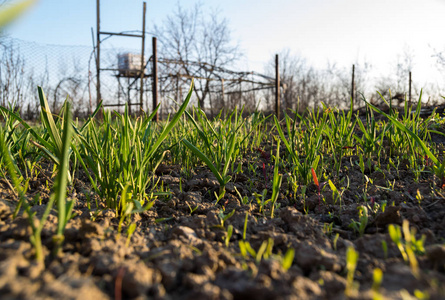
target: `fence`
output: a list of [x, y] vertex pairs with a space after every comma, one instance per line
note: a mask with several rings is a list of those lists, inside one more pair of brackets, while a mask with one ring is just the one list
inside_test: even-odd
[[[363, 85], [364, 79], [353, 69], [351, 82], [350, 72], [335, 82], [331, 74], [318, 72], [311, 68], [289, 72], [285, 66], [285, 59], [279, 61], [277, 56], [270, 71], [266, 75], [255, 72], [242, 72], [214, 66], [205, 62], [183, 61], [162, 57], [158, 58], [159, 78], [159, 91], [161, 102], [160, 116], [164, 116], [175, 110], [175, 106], [183, 97], [189, 88], [191, 77], [195, 78], [196, 90], [196, 99], [194, 105], [199, 105], [210, 114], [242, 105], [248, 110], [259, 109], [278, 112], [288, 109], [303, 109], [309, 105], [316, 106], [322, 101], [335, 105], [348, 103], [350, 98], [356, 99], [364, 90]], [[12, 104], [19, 108], [25, 118], [36, 118], [39, 104], [36, 91], [36, 85], [42, 86], [54, 111], [57, 112], [68, 94], [72, 98], [74, 114], [80, 117], [88, 115], [96, 107], [96, 79], [93, 47], [83, 46], [50, 45], [24, 41], [4, 36], [0, 41], [0, 105], [7, 106]], [[115, 71], [101, 73], [101, 92], [104, 104], [120, 104], [139, 99], [136, 78], [118, 76]], [[102, 48], [101, 53], [101, 64], [105, 69], [118, 70], [118, 55], [125, 53], [138, 53], [138, 50], [119, 48]], [[144, 79], [143, 107], [144, 111], [152, 111], [152, 92], [153, 88], [151, 75]], [[407, 88], [396, 94], [409, 93], [409, 99], [413, 98], [419, 89], [406, 83]], [[152, 58], [146, 58], [148, 75], [152, 74]], [[117, 106], [112, 109], [122, 110], [122, 106]]]
[[[71, 46], [42, 44], [5, 37], [0, 40], [0, 54], [2, 58], [0, 65], [0, 105], [5, 106], [13, 104], [20, 109], [26, 118], [35, 118], [39, 103], [37, 97], [36, 86], [42, 86], [55, 113], [59, 110], [67, 95], [72, 99], [74, 112], [78, 116], [84, 116], [94, 110], [96, 105], [96, 79], [93, 47], [83, 46]], [[161, 111], [163, 115], [170, 113], [175, 105], [172, 99], [178, 102], [185, 94], [189, 87], [191, 78], [195, 78], [198, 93], [201, 82], [205, 82], [207, 96], [203, 108], [209, 111], [214, 111], [223, 107], [243, 104], [243, 100], [255, 109], [258, 91], [273, 88], [273, 78], [253, 72], [239, 72], [221, 68], [214, 69], [212, 78], [207, 78], [199, 74], [213, 67], [207, 63], [187, 62], [164, 58], [159, 58], [159, 87], [161, 99]], [[120, 105], [137, 98], [138, 87], [136, 83], [136, 78], [121, 76], [114, 71], [101, 73], [101, 93], [104, 104], [116, 104]], [[104, 69], [114, 70], [118, 69], [118, 56], [124, 53], [137, 53], [137, 50], [122, 48], [112, 48], [110, 49], [101, 49], [101, 64]], [[151, 78], [147, 77], [144, 81], [143, 109], [149, 112], [152, 108], [152, 85]], [[183, 74], [185, 64], [193, 75]], [[151, 75], [151, 61], [147, 61], [147, 72]], [[117, 106], [112, 109], [123, 110], [121, 106]]]
[[46, 45], [4, 37], [0, 41], [1, 56], [0, 71], [0, 104], [4, 106], [13, 105], [20, 108], [26, 117], [34, 118], [38, 107], [37, 86], [42, 86], [52, 106], [53, 110], [57, 111], [68, 94], [72, 97], [76, 115], [86, 114], [89, 109], [88, 76], [88, 65], [92, 47], [78, 46]]

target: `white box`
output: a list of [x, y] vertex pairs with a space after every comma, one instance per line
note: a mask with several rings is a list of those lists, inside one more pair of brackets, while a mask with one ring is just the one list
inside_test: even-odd
[[132, 77], [137, 76], [141, 69], [141, 58], [143, 59], [145, 64], [145, 58], [142, 58], [142, 54], [126, 53], [121, 53], [123, 54], [118, 54], [118, 63], [119, 75], [128, 77]]

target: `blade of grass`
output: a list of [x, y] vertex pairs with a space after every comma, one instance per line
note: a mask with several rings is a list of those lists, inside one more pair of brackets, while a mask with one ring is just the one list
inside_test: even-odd
[[68, 176], [69, 152], [73, 130], [71, 125], [72, 121], [69, 102], [66, 102], [64, 117], [64, 130], [62, 138], [62, 148], [60, 160], [60, 164], [56, 180], [55, 182], [54, 197], [57, 204], [58, 214], [58, 223], [57, 232], [53, 239], [55, 243], [54, 253], [56, 256], [64, 240], [64, 233], [68, 218], [71, 215], [72, 203], [68, 204], [68, 208], [66, 201], [66, 192]]
[[50, 136], [55, 145], [56, 154], [58, 157], [62, 149], [62, 140], [54, 120], [50, 110], [48, 102], [42, 88], [39, 85], [38, 89], [39, 99], [41, 107], [41, 113], [42, 121]]
[[0, 29], [7, 25], [13, 21], [17, 18], [23, 13], [32, 5], [37, 1], [33, 0], [26, 0], [15, 4], [11, 6], [7, 6], [7, 7], [0, 10]]

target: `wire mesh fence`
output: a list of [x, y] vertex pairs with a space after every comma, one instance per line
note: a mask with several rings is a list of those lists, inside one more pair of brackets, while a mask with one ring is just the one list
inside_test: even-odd
[[1, 56], [0, 71], [0, 104], [4, 106], [13, 105], [21, 110], [24, 115], [29, 118], [34, 118], [38, 107], [37, 86], [42, 86], [55, 112], [59, 110], [68, 94], [73, 101], [75, 114], [82, 115], [88, 113], [90, 100], [88, 88], [89, 79], [88, 72], [89, 59], [91, 54], [91, 47], [77, 46], [48, 45], [4, 37], [0, 41]]
[[[68, 95], [72, 100], [74, 116], [85, 117], [96, 108], [96, 71], [95, 52], [93, 46], [54, 45], [31, 42], [3, 36], [0, 40], [0, 106], [13, 106], [20, 111], [24, 118], [33, 119], [38, 117], [37, 85], [43, 87], [53, 111], [57, 113]], [[198, 105], [211, 116], [222, 110], [228, 111], [236, 106], [245, 106], [247, 111], [259, 110], [274, 111], [274, 71], [265, 74], [235, 71], [228, 68], [216, 67], [206, 62], [186, 61], [163, 57], [161, 52], [158, 59], [159, 77], [160, 115], [164, 116], [176, 110], [176, 106], [187, 93], [191, 80], [195, 77], [195, 96], [193, 105]], [[280, 62], [281, 110], [294, 109], [304, 109], [309, 106], [317, 107], [322, 102], [338, 106], [345, 106], [349, 101], [351, 93], [351, 83], [349, 72], [318, 71], [310, 67], [290, 70], [285, 56]], [[125, 102], [139, 105], [140, 73], [124, 74], [118, 58], [140, 53], [139, 49], [101, 47], [101, 70], [100, 80], [102, 101], [106, 105], [116, 105], [111, 108], [122, 112]], [[153, 109], [152, 92], [152, 61], [151, 50], [148, 46], [144, 58], [146, 66], [143, 85], [142, 109], [148, 112]], [[370, 80], [358, 67], [353, 85], [357, 96], [366, 93], [366, 85]], [[421, 90], [414, 85], [413, 90], [413, 98]], [[376, 94], [374, 89], [371, 99]], [[139, 111], [133, 107], [133, 112]]]
[[[67, 96], [72, 100], [74, 113], [78, 117], [89, 115], [96, 107], [96, 73], [94, 48], [90, 46], [72, 46], [34, 43], [4, 36], [0, 41], [0, 106], [13, 106], [21, 111], [25, 118], [37, 118], [38, 104], [36, 86], [43, 87], [53, 111], [57, 113]], [[187, 93], [192, 77], [200, 83], [196, 86], [201, 87], [201, 97], [204, 92], [206, 100], [202, 108], [212, 112], [226, 107], [245, 104], [253, 109], [258, 106], [258, 92], [272, 88], [271, 79], [255, 72], [238, 72], [220, 68], [215, 71], [212, 78], [205, 78], [205, 70], [213, 67], [207, 63], [183, 62], [171, 59], [159, 58], [159, 85], [161, 104], [161, 114], [165, 115], [172, 112], [179, 101]], [[113, 109], [122, 111], [125, 103], [138, 103], [140, 84], [138, 74], [124, 74], [120, 72], [119, 59], [123, 55], [138, 53], [139, 50], [124, 48], [101, 48], [101, 94], [104, 105], [114, 105]], [[146, 75], [144, 79], [143, 110], [152, 111], [152, 58], [146, 55]], [[193, 76], [183, 73], [185, 63], [193, 70]]]
[[[68, 95], [72, 101], [74, 114], [78, 116], [85, 116], [96, 108], [96, 77], [93, 47], [89, 46], [57, 45], [29, 42], [7, 37], [3, 37], [0, 41], [0, 54], [1, 58], [0, 69], [0, 106], [14, 106], [21, 109], [22, 114], [29, 118], [34, 118], [38, 109], [37, 86], [42, 86], [45, 92], [54, 112], [58, 111]], [[101, 80], [102, 92], [104, 103], [114, 103], [122, 98], [122, 87], [125, 83], [119, 84], [116, 74], [109, 72], [103, 72]], [[132, 49], [113, 49], [102, 49], [103, 56], [102, 63], [107, 68], [117, 68], [117, 58], [119, 53], [132, 51]]]

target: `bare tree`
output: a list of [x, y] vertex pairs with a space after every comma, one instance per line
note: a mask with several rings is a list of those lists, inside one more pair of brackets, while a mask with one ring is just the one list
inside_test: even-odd
[[[326, 81], [325, 86], [327, 86], [327, 96], [329, 100], [328, 103], [339, 107], [349, 107], [351, 96], [351, 67], [339, 67], [335, 64], [328, 64], [325, 79]], [[368, 84], [369, 80], [369, 73], [372, 68], [371, 64], [365, 60], [362, 61], [356, 60], [354, 64], [354, 90], [355, 104], [359, 103], [362, 95], [365, 96], [366, 92], [369, 88]]]
[[89, 109], [86, 104], [87, 84], [87, 79], [84, 75], [86, 71], [82, 68], [78, 58], [73, 55], [71, 64], [69, 64], [65, 61], [59, 60], [59, 71], [58, 78], [61, 78], [53, 89], [53, 112], [57, 113], [60, 109], [65, 100], [68, 96], [73, 106], [73, 115], [77, 117], [85, 117]]
[[0, 105], [4, 106], [13, 105], [17, 108], [21, 107], [24, 101], [24, 97], [22, 89], [23, 87], [25, 77], [24, 60], [21, 56], [18, 50], [12, 43], [8, 44], [3, 43], [0, 47], [1, 58], [0, 65]]
[[[310, 106], [315, 107], [319, 107], [321, 102], [328, 105], [347, 108], [350, 104], [351, 86], [351, 72], [349, 68], [339, 67], [334, 63], [328, 63], [325, 69], [317, 69], [309, 65], [304, 57], [297, 55], [293, 55], [288, 49], [280, 51], [279, 56], [280, 80], [282, 84], [282, 99], [281, 107], [284, 109], [298, 109], [301, 113]], [[367, 88], [368, 73], [372, 66], [367, 61], [359, 62], [355, 62], [355, 93], [359, 95], [364, 94]], [[271, 59], [266, 67], [266, 72], [270, 77], [274, 77], [275, 59]], [[273, 91], [271, 91], [267, 94], [268, 108], [272, 108]]]
[[[380, 92], [383, 96], [389, 99], [390, 93], [391, 91], [391, 98], [397, 100], [399, 104], [405, 100], [405, 95], [407, 94], [409, 86], [409, 73], [412, 69], [414, 65], [414, 55], [411, 49], [407, 47], [405, 47], [402, 54], [397, 55], [395, 62], [393, 63], [391, 75], [387, 76], [383, 76], [378, 79], [376, 86], [376, 90]], [[414, 89], [415, 91], [415, 84]]]
[[[309, 106], [318, 107], [322, 101], [328, 104], [335, 104], [340, 102], [340, 98], [343, 101], [349, 97], [349, 88], [343, 82], [343, 76], [341, 71], [334, 65], [328, 65], [327, 69], [317, 69], [309, 65], [304, 57], [296, 55], [292, 55], [289, 50], [284, 50], [279, 53], [280, 80], [282, 84], [282, 101], [281, 105], [283, 109], [296, 109], [301, 112], [305, 111]], [[273, 58], [266, 67], [266, 73], [271, 77], [275, 76], [274, 72], [275, 62]], [[273, 98], [273, 94], [271, 90], [268, 94], [268, 106], [271, 110], [271, 101]]]
[[[301, 109], [305, 109], [309, 103], [306, 97], [306, 93], [308, 85], [308, 77], [310, 69], [307, 64], [306, 59], [300, 56], [291, 54], [290, 49], [284, 49], [278, 53], [279, 57], [280, 83], [281, 82], [282, 93], [281, 106], [283, 110], [290, 109], [297, 109], [297, 105]], [[268, 63], [266, 66], [266, 74], [271, 77], [275, 77], [275, 55]], [[273, 89], [267, 93], [266, 100], [267, 110], [272, 110], [273, 107], [274, 95]]]
[[230, 31], [227, 20], [218, 18], [218, 11], [214, 11], [209, 14], [203, 14], [202, 9], [202, 5], [197, 5], [193, 8], [189, 10], [184, 10], [179, 4], [177, 10], [173, 15], [167, 17], [166, 21], [159, 27], [155, 27], [156, 34], [159, 38], [160, 46], [160, 56], [171, 62], [161, 71], [166, 75], [177, 76], [179, 83], [174, 77], [168, 82], [163, 83], [163, 87], [175, 86], [192, 78], [196, 78], [194, 89], [200, 106], [204, 108], [205, 102], [211, 91], [211, 80], [220, 80], [216, 73], [219, 68], [227, 67], [233, 64], [241, 55], [238, 46], [231, 43]]
[[434, 53], [432, 56], [433, 57], [435, 57], [437, 62], [436, 66], [439, 71], [444, 72], [445, 70], [445, 50], [443, 51], [439, 51], [435, 49], [433, 49]]

